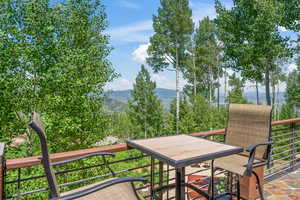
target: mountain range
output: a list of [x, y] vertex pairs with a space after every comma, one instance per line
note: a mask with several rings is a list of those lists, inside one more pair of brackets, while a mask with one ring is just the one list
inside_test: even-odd
[[[127, 106], [128, 105], [128, 101], [131, 97], [131, 90], [129, 89], [127, 90], [121, 90], [109, 91], [105, 92], [106, 99], [104, 103], [107, 108], [111, 110], [115, 110], [120, 111], [124, 110]], [[156, 89], [156, 94], [161, 101], [164, 108], [169, 109], [169, 107], [173, 99], [176, 98], [176, 91], [171, 89], [159, 88]], [[256, 103], [256, 92], [245, 92], [244, 95], [248, 100], [249, 101], [253, 103]], [[279, 92], [278, 96], [279, 98], [279, 103], [280, 105], [285, 102], [284, 101], [284, 92]], [[259, 93], [260, 102], [265, 104], [265, 93]], [[224, 93], [220, 93], [220, 102], [224, 104]], [[182, 91], [180, 95], [183, 95]]]

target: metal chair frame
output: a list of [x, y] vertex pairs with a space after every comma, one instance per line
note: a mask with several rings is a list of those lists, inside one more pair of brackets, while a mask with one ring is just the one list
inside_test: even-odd
[[[273, 143], [271, 140], [271, 130], [272, 126], [271, 125], [272, 109], [271, 107], [270, 114], [270, 120], [268, 136], [268, 141], [266, 142], [249, 145], [244, 151], [249, 152], [249, 157], [248, 162], [246, 166], [246, 170], [244, 175], [248, 176], [252, 176], [252, 174], [255, 176], [259, 194], [261, 199], [262, 200], [264, 200], [263, 190], [260, 183], [259, 177], [255, 171], [253, 171], [253, 169], [261, 166], [268, 165], [270, 161], [271, 149]], [[257, 148], [260, 146], [266, 146], [266, 150], [264, 156], [265, 160], [258, 162], [254, 162]], [[210, 134], [204, 135], [203, 138], [207, 138], [211, 136], [222, 135], [225, 137], [225, 141], [226, 141], [226, 137], [227, 129], [226, 127], [225, 132], [226, 133]], [[237, 186], [236, 184], [237, 190], [237, 194], [236, 192], [237, 199], [240, 199], [240, 185], [239, 178], [237, 178]], [[217, 196], [220, 197], [225, 195], [229, 195], [232, 196], [233, 194], [231, 190], [229, 193], [221, 194], [223, 195]], [[217, 167], [213, 172], [214, 175], [214, 172], [219, 169]]]
[[[105, 162], [104, 163], [109, 169], [113, 176], [115, 175], [113, 171], [109, 166], [106, 161], [106, 156], [116, 156], [112, 153], [108, 152], [103, 152], [93, 153], [78, 157], [67, 160], [56, 162], [51, 162], [49, 155], [46, 137], [39, 115], [39, 114], [34, 112], [32, 115], [32, 121], [28, 124], [39, 136], [42, 154], [41, 162], [45, 171], [46, 178], [49, 186], [49, 200], [71, 200], [80, 198], [90, 194], [101, 190], [105, 188], [113, 186], [117, 184], [129, 182], [131, 183], [136, 182], [146, 182], [146, 179], [142, 177], [127, 177], [117, 178], [100, 183], [90, 188], [77, 192], [70, 194], [64, 196], [60, 195], [57, 183], [55, 174], [52, 166], [58, 165], [65, 164], [76, 161], [91, 157], [97, 156], [101, 156]], [[137, 199], [141, 200], [136, 191], [134, 191]]]

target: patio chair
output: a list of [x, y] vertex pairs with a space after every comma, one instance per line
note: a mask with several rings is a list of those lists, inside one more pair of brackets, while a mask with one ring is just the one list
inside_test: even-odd
[[[133, 182], [146, 182], [146, 179], [141, 177], [135, 177], [113, 178], [100, 182], [92, 184], [73, 190], [64, 193], [60, 193], [55, 174], [53, 166], [61, 164], [65, 164], [71, 162], [94, 156], [100, 156], [106, 161], [105, 158], [107, 156], [114, 156], [114, 154], [106, 152], [93, 153], [68, 160], [57, 162], [51, 162], [49, 156], [48, 149], [46, 141], [46, 136], [44, 131], [42, 122], [38, 113], [32, 113], [32, 120], [29, 125], [38, 135], [40, 140], [42, 155], [41, 161], [44, 169], [49, 187], [49, 199], [54, 200], [69, 200], [73, 199], [80, 200], [97, 200], [101, 199], [108, 200], [145, 200], [137, 192], [134, 186]], [[111, 170], [106, 162], [104, 162], [111, 172], [113, 176], [114, 174], [112, 170]]]
[[[242, 154], [223, 157], [215, 160], [214, 165], [215, 169], [222, 169], [239, 176], [255, 176], [258, 189], [261, 200], [264, 200], [263, 192], [258, 175], [253, 169], [263, 166], [268, 164], [270, 156], [272, 142], [270, 141], [271, 135], [271, 114], [272, 110], [271, 106], [246, 104], [229, 104], [229, 110], [228, 123], [225, 136], [225, 143], [231, 145], [244, 147], [245, 151]], [[237, 196], [240, 200], [240, 195], [239, 180], [237, 180]], [[204, 136], [208, 137], [209, 135]]]

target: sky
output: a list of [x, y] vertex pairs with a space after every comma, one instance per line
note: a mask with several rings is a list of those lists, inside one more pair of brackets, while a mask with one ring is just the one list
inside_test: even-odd
[[[105, 86], [105, 90], [120, 90], [131, 89], [133, 86], [134, 80], [139, 71], [142, 64], [145, 64], [151, 74], [152, 80], [156, 81], [157, 87], [162, 88], [175, 89], [175, 72], [165, 71], [166, 72], [153, 73], [150, 67], [146, 65], [145, 60], [147, 56], [147, 47], [149, 44], [149, 39], [152, 34], [154, 34], [152, 26], [152, 16], [157, 14], [157, 10], [160, 6], [160, 0], [103, 0], [102, 2], [105, 6], [109, 25], [105, 32], [106, 34], [110, 35], [110, 44], [113, 48], [109, 58], [120, 77]], [[190, 4], [193, 14], [193, 22], [197, 25], [200, 20], [207, 16], [211, 18], [215, 18], [216, 14], [214, 6], [214, 0], [191, 0]], [[279, 30], [283, 36], [296, 36], [280, 26]], [[233, 5], [232, 0], [221, 0], [222, 4], [229, 9]], [[283, 67], [288, 71], [289, 71], [297, 67], [293, 62]], [[181, 77], [180, 84], [181, 89], [187, 82]], [[251, 84], [247, 84], [246, 90], [252, 90]], [[284, 85], [282, 85], [280, 89], [284, 90]], [[54, 2], [60, 0], [53, 0]]]
[[[105, 4], [108, 17], [109, 26], [106, 33], [110, 35], [110, 42], [114, 49], [109, 58], [112, 62], [116, 70], [121, 76], [105, 87], [107, 89], [118, 90], [131, 89], [135, 78], [139, 71], [142, 64], [145, 64], [151, 74], [152, 80], [156, 81], [157, 87], [162, 88], [175, 89], [175, 72], [165, 71], [166, 72], [153, 73], [150, 67], [146, 65], [145, 60], [147, 56], [146, 52], [150, 37], [153, 33], [152, 22], [152, 16], [157, 14], [157, 10], [160, 5], [160, 0], [107, 0], [102, 2]], [[216, 15], [214, 7], [214, 0], [194, 0], [189, 2], [193, 13], [193, 20], [195, 23], [207, 16], [213, 19]], [[222, 3], [228, 7], [232, 6], [231, 0], [223, 0]], [[185, 85], [186, 81], [185, 82], [181, 76], [180, 87], [181, 88]]]

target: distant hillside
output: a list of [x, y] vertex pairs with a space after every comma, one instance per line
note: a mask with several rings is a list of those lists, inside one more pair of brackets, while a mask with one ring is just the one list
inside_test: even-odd
[[[120, 111], [124, 110], [128, 105], [128, 101], [131, 97], [131, 93], [130, 95], [131, 90], [120, 90], [118, 91], [109, 91], [104, 94], [107, 98], [106, 102], [105, 100], [105, 105], [106, 105], [108, 109]], [[157, 96], [161, 99], [164, 108], [169, 109], [171, 102], [175, 97], [176, 99], [176, 91], [171, 89], [157, 88], [156, 91]], [[256, 104], [256, 93], [254, 92], [247, 92], [243, 95], [251, 102]], [[284, 92], [280, 92], [278, 95], [279, 99], [279, 103], [280, 105], [284, 103]], [[265, 97], [265, 93], [259, 93], [259, 99], [261, 103], [265, 103], [266, 102]], [[224, 104], [224, 95], [222, 92], [220, 95], [220, 102]]]
[[127, 102], [123, 102], [115, 99], [107, 98], [104, 101], [104, 105], [108, 110], [113, 111], [118, 111], [120, 112], [125, 110], [128, 105]]
[[[118, 103], [118, 102], [122, 104], [121, 108], [127, 105], [128, 100], [131, 98], [131, 90], [117, 90], [115, 91], [109, 91], [105, 93], [105, 95], [108, 99], [106, 103], [105, 101], [105, 105], [107, 105], [107, 107], [114, 109]], [[157, 88], [156, 91], [157, 96], [161, 99], [163, 106], [168, 109], [170, 105], [172, 100], [176, 97], [176, 91], [171, 89]], [[115, 107], [111, 107], [112, 104]]]

